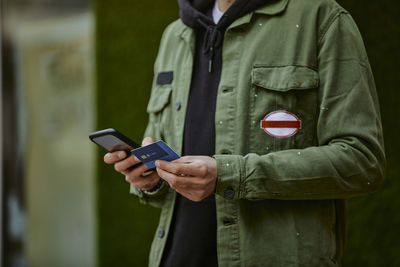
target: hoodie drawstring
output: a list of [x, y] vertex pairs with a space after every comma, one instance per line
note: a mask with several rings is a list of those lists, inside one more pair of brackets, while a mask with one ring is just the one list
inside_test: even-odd
[[199, 18], [198, 17], [198, 21], [200, 25], [205, 28], [206, 31], [203, 44], [203, 52], [204, 54], [208, 54], [209, 60], [209, 64], [208, 69], [211, 74], [212, 71], [214, 55], [214, 50], [220, 46], [222, 41], [222, 34], [220, 29], [215, 25], [209, 25], [205, 23]]

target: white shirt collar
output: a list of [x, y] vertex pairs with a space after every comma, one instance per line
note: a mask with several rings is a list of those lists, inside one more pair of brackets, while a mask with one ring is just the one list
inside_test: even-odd
[[219, 10], [221, 9], [219, 9], [217, 0], [216, 0], [214, 6], [212, 13], [214, 23], [217, 24], [218, 24], [219, 21], [224, 13]]

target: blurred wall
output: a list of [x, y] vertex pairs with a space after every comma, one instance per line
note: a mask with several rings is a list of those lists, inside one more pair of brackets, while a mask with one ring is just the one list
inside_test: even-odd
[[94, 148], [88, 140], [88, 133], [93, 129], [94, 117], [93, 65], [92, 32], [93, 26], [91, 14], [85, 5], [58, 6], [56, 1], [36, 2], [26, 1], [4, 2], [6, 7], [5, 34], [6, 44], [2, 43], [5, 56], [1, 61], [5, 66], [3, 85], [6, 107], [2, 115], [6, 120], [4, 129], [7, 134], [6, 143], [6, 173], [4, 177], [6, 209], [5, 266], [52, 266], [57, 267], [96, 266], [95, 243], [96, 226], [94, 200]]
[[27, 142], [28, 152], [26, 162], [26, 196], [27, 210], [26, 257], [29, 266], [94, 266], [94, 236], [95, 232], [94, 203], [94, 186], [93, 149], [86, 136], [93, 126], [94, 119], [92, 82], [91, 78], [92, 72], [90, 30], [92, 26], [90, 14], [84, 14], [54, 19], [54, 18], [23, 25], [18, 35], [22, 44], [20, 53], [24, 56], [20, 63], [23, 70], [25, 89], [24, 95], [27, 106], [27, 125], [29, 137]]
[[[375, 76], [382, 109], [388, 160], [387, 180], [382, 189], [373, 195], [355, 198], [348, 201], [348, 237], [345, 255], [345, 266], [400, 266], [400, 245], [398, 241], [400, 237], [398, 227], [400, 223], [399, 173], [400, 143], [397, 139], [399, 108], [397, 84], [400, 83], [396, 65], [399, 60], [399, 28], [397, 24], [398, 14], [395, 0], [370, 1], [354, 0], [339, 0], [341, 4], [350, 11], [358, 24], [363, 35]], [[145, 110], [151, 84], [153, 65], [162, 30], [168, 22], [178, 17], [177, 1], [135, 1], [119, 0], [108, 2], [97, 0], [96, 4], [97, 80], [98, 96], [97, 100], [98, 110], [97, 128], [116, 127], [139, 142], [145, 127], [147, 118]], [[128, 194], [128, 187], [122, 176], [115, 174], [112, 168], [101, 163], [104, 152], [99, 149], [98, 163], [99, 262], [101, 266], [118, 265], [144, 266], [150, 244], [157, 222], [158, 211], [149, 207], [141, 206], [136, 199]]]

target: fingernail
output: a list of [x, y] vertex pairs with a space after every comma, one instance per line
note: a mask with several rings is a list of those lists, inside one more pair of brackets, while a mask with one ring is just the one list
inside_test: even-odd
[[122, 152], [122, 151], [118, 153], [118, 157], [121, 159], [125, 157], [125, 152]]
[[157, 167], [160, 167], [160, 165], [159, 161], [156, 161], [155, 164]]

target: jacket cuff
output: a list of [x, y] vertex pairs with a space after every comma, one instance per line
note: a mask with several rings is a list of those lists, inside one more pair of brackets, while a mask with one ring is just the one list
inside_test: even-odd
[[157, 195], [157, 193], [161, 190], [164, 185], [165, 181], [162, 179], [160, 179], [155, 187], [149, 190], [142, 190], [146, 195], [150, 196]]
[[131, 185], [130, 188], [130, 193], [136, 195], [139, 199], [141, 203], [148, 204], [148, 199], [152, 198], [156, 198], [162, 195], [167, 191], [168, 187], [166, 182], [162, 182], [161, 184], [160, 182], [160, 187], [153, 191], [149, 192], [142, 190], [136, 188]]
[[213, 157], [216, 159], [217, 163], [218, 176], [215, 193], [227, 199], [231, 200], [243, 198], [245, 194], [244, 189], [245, 170], [244, 165], [244, 160], [242, 156], [236, 155], [214, 155]]

